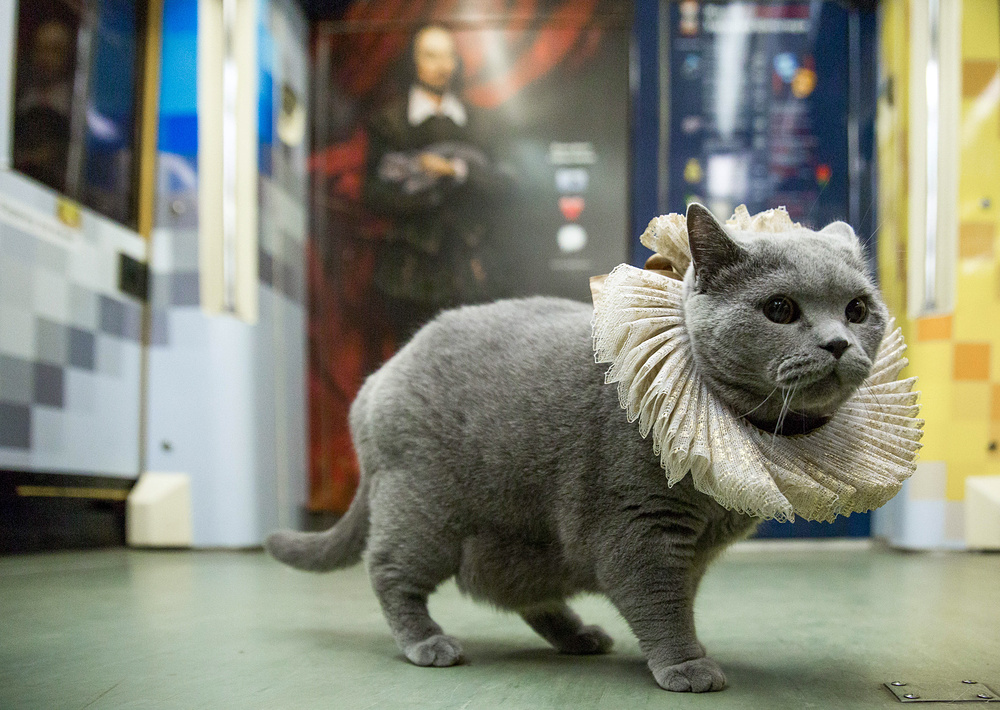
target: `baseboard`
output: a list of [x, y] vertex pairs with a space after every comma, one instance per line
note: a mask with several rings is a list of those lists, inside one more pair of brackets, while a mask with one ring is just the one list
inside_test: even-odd
[[135, 480], [107, 476], [70, 473], [52, 473], [0, 471], [0, 554], [123, 546], [125, 542], [125, 499]]

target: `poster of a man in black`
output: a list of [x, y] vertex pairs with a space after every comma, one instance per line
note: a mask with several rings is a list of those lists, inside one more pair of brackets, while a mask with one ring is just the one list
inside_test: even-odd
[[607, 272], [629, 257], [629, 49], [633, 18], [631, 4], [607, 0], [542, 0], [535, 2], [478, 0], [456, 3], [446, 0], [366, 2], [346, 2], [314, 26], [311, 57], [310, 236], [307, 245], [309, 332], [310, 509], [344, 512], [359, 479], [347, 425], [349, 406], [363, 381], [439, 311], [452, 306], [501, 298], [553, 295], [590, 300], [589, 277]]
[[415, 32], [410, 52], [412, 71], [406, 93], [382, 109], [370, 120], [363, 202], [374, 213], [390, 217], [390, 227], [377, 256], [374, 284], [383, 298], [397, 338], [403, 341], [442, 308], [496, 297], [490, 259], [491, 213], [503, 204], [513, 188], [513, 178], [496, 168], [477, 140], [475, 114], [460, 98], [460, 62], [452, 34], [442, 26], [428, 25]]

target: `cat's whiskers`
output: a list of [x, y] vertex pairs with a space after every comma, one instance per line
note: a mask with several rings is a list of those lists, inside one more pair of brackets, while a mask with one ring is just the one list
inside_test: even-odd
[[862, 246], [863, 250], [866, 250], [868, 246], [875, 237], [883, 224], [884, 224], [886, 217], [884, 216], [870, 236], [863, 240], [862, 241]]
[[856, 226], [860, 229], [868, 215], [871, 211], [872, 207], [876, 204], [877, 200], [878, 199], [873, 197], [869, 204], [869, 205], [861, 219]]
[[797, 384], [793, 384], [790, 388], [782, 390], [783, 396], [782, 405], [776, 425], [772, 434], [772, 444], [771, 449], [772, 455], [778, 433], [782, 428], [785, 420], [790, 409], [791, 402], [797, 388]]
[[829, 183], [829, 181], [823, 185], [820, 190], [817, 194], [815, 199], [808, 211], [803, 221], [808, 224], [813, 212], [818, 204], [822, 195], [825, 191], [826, 188]]
[[[880, 413], [885, 413], [885, 408], [879, 399], [878, 395], [871, 386], [866, 382], [862, 383], [862, 387], [873, 397]], [[866, 409], [866, 414], [871, 414], [867, 407], [867, 403], [863, 403]]]
[[743, 418], [751, 414], [761, 408], [779, 388], [779, 386], [775, 386], [775, 387], [764, 399], [761, 403], [752, 409], [744, 413], [737, 415], [739, 418]]

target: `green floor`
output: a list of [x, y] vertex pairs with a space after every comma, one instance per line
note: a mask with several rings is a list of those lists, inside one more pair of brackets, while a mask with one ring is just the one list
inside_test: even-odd
[[921, 682], [973, 678], [1000, 689], [1000, 556], [977, 554], [903, 554], [854, 547], [764, 548], [758, 543], [730, 551], [707, 575], [698, 604], [699, 636], [726, 671], [730, 687], [720, 693], [696, 696], [671, 694], [657, 689], [625, 624], [604, 600], [587, 596], [574, 604], [587, 621], [602, 623], [616, 640], [615, 652], [605, 657], [557, 656], [517, 618], [471, 603], [450, 583], [432, 598], [432, 615], [464, 643], [469, 663], [450, 669], [426, 669], [409, 666], [394, 647], [362, 568], [318, 576], [291, 571], [253, 552], [142, 552], [121, 550], [38, 555], [0, 559], [0, 709], [123, 708], [526, 708], [862, 708], [894, 707], [898, 703], [881, 684], [894, 678]]

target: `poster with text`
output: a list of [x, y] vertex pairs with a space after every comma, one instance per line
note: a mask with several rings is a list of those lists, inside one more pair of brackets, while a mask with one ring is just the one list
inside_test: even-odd
[[704, 2], [684, 0], [669, 4], [669, 137], [665, 179], [670, 211], [679, 211], [692, 200], [704, 203], [720, 218], [728, 218], [737, 204], [746, 204], [751, 213], [784, 205], [794, 220], [816, 225], [849, 218], [851, 181], [849, 174], [849, 53], [848, 10], [833, 2]]

